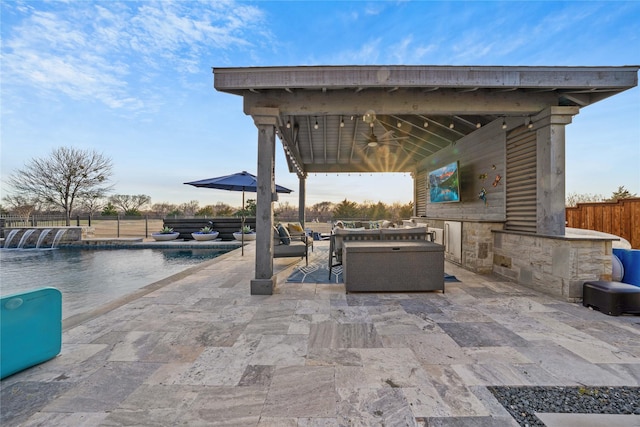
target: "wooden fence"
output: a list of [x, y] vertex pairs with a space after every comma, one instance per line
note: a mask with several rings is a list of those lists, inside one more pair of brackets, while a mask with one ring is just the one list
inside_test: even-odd
[[620, 199], [616, 202], [580, 203], [575, 207], [566, 207], [566, 214], [567, 227], [586, 229], [608, 233], [619, 236], [630, 242], [633, 249], [640, 249], [640, 198]]

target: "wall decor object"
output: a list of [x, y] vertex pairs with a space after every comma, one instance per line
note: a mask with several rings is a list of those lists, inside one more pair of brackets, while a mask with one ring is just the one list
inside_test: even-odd
[[428, 173], [428, 177], [430, 200], [431, 203], [455, 202], [460, 202], [459, 175], [459, 166], [458, 161], [456, 161]]
[[483, 200], [486, 207], [488, 203], [487, 198], [487, 193], [485, 188], [483, 187], [480, 192], [478, 196], [479, 196], [479, 199]]

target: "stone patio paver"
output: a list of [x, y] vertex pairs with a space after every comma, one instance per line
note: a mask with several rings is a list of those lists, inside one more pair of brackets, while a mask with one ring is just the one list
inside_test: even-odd
[[[279, 283], [273, 296], [251, 296], [248, 289], [254, 266], [254, 245], [247, 245], [244, 256], [232, 252], [208, 263], [206, 267], [142, 295], [88, 315], [64, 328], [62, 353], [56, 358], [1, 381], [0, 423], [4, 426], [132, 425], [343, 426], [399, 425], [420, 426], [513, 426], [518, 425], [485, 387], [493, 385], [575, 386], [579, 385], [640, 386], [640, 318], [636, 316], [611, 317], [577, 304], [566, 303], [515, 284], [472, 273], [447, 263], [445, 272], [455, 275], [461, 282], [446, 282], [446, 293], [346, 294], [343, 285], [286, 283], [296, 259], [278, 259], [274, 261]], [[322, 256], [324, 242], [317, 242], [313, 256]]]

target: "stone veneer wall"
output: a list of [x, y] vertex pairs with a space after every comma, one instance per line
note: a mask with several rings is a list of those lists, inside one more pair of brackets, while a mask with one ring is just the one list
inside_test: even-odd
[[496, 231], [494, 237], [493, 272], [499, 275], [550, 295], [560, 297], [570, 302], [581, 301], [583, 282], [591, 280], [611, 280], [612, 266], [612, 240], [594, 239], [580, 239], [534, 235], [523, 233]]
[[95, 237], [95, 227], [91, 226], [83, 226], [82, 229], [81, 233], [82, 239], [93, 238]]
[[[503, 222], [488, 222], [466, 221], [462, 221], [462, 255], [461, 266], [473, 272], [480, 274], [490, 274], [493, 270], [493, 245], [494, 237], [492, 232], [495, 230], [503, 230]], [[445, 228], [443, 220], [435, 220], [416, 217], [411, 219], [417, 224], [441, 229]], [[451, 262], [456, 263], [447, 257], [445, 252], [445, 258]]]
[[503, 223], [477, 222], [464, 221], [463, 223], [462, 236], [462, 265], [467, 269], [476, 273], [483, 274], [487, 274], [492, 273], [494, 261], [494, 239], [492, 231], [503, 229]]

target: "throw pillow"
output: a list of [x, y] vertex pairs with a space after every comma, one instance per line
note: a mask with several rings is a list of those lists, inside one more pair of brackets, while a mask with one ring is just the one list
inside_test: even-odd
[[356, 228], [356, 226], [355, 221], [343, 221], [344, 228]]
[[380, 229], [381, 227], [381, 225], [379, 221], [369, 221], [369, 229]]
[[303, 233], [304, 231], [303, 227], [302, 226], [299, 222], [295, 222], [291, 223], [288, 223], [288, 227], [287, 227], [290, 233], [294, 232], [295, 233]]
[[281, 243], [285, 245], [290, 245], [291, 241], [290, 235], [287, 229], [282, 224], [278, 224], [277, 228]]

